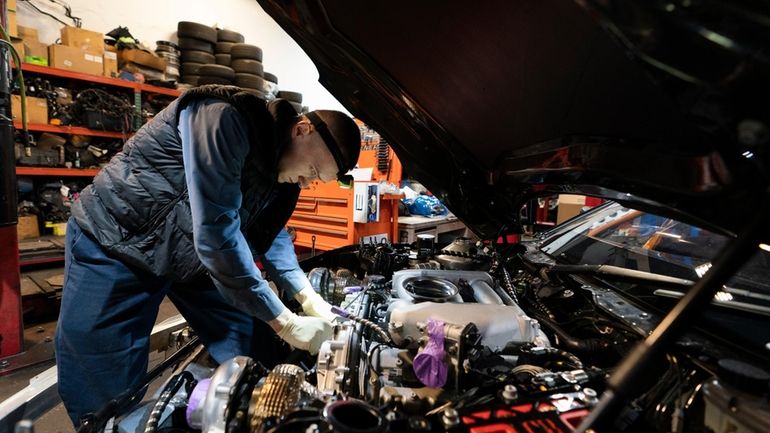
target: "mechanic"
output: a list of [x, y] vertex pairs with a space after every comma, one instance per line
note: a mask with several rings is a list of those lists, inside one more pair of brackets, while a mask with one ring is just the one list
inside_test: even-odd
[[[60, 394], [71, 419], [77, 427], [86, 414], [97, 411], [119, 393], [136, 385], [147, 371], [150, 335], [163, 297], [168, 296], [206, 346], [214, 360], [220, 363], [233, 357], [272, 350], [263, 344], [254, 344], [255, 318], [265, 322], [289, 345], [316, 354], [322, 342], [332, 336], [330, 306], [313, 289], [298, 264], [291, 240], [284, 227], [296, 204], [300, 189], [314, 181], [351, 180], [345, 173], [356, 165], [360, 147], [360, 131], [351, 118], [337, 111], [321, 110], [299, 116], [287, 101], [277, 100], [267, 103], [236, 87], [209, 85], [189, 90], [140, 129], [88, 186], [73, 205], [66, 236], [64, 288], [56, 338], [56, 352]], [[286, 308], [255, 266], [254, 254], [260, 255], [267, 272], [280, 288], [300, 303], [306, 315], [298, 316]]]

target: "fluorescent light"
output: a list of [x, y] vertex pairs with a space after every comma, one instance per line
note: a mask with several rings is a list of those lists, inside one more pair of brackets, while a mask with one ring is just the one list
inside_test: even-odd
[[760, 243], [759, 246], [759, 248], [765, 251], [770, 252], [770, 245], [764, 243]]
[[715, 295], [714, 298], [716, 300], [725, 302], [734, 300], [733, 299], [733, 295], [727, 292], [722, 291], [718, 291]]
[[705, 263], [695, 267], [695, 271], [698, 276], [702, 278], [705, 274], [711, 267], [713, 265], [710, 263]]

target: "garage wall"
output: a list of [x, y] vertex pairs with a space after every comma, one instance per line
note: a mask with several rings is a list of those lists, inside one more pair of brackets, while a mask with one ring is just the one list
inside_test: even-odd
[[[228, 28], [244, 34], [247, 43], [258, 45], [263, 49], [265, 70], [278, 76], [280, 89], [303, 92], [304, 104], [312, 108], [336, 109], [347, 112], [331, 94], [318, 83], [318, 72], [314, 65], [297, 44], [270, 18], [254, 0], [129, 0], [64, 0], [71, 7], [73, 15], [82, 18], [84, 28], [106, 33], [119, 26], [126, 26], [134, 36], [154, 50], [156, 40], [176, 40], [176, 25], [178, 21], [191, 21]], [[41, 42], [52, 44], [59, 36], [60, 23], [35, 11], [27, 2], [19, 1], [17, 7], [18, 21], [20, 25], [38, 28]], [[32, 0], [39, 9], [51, 13], [69, 23], [62, 8], [46, 0]]]

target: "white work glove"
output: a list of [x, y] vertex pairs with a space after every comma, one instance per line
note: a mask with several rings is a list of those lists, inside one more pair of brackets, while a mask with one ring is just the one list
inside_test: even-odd
[[309, 316], [319, 317], [327, 320], [331, 322], [337, 317], [331, 310], [331, 305], [328, 303], [317, 293], [310, 287], [306, 287], [296, 294], [294, 298], [300, 303], [304, 312]]
[[299, 316], [286, 309], [277, 318], [269, 322], [279, 337], [295, 348], [307, 351], [314, 355], [317, 354], [322, 343], [327, 340], [332, 338], [333, 334], [333, 327], [330, 322], [322, 318]]

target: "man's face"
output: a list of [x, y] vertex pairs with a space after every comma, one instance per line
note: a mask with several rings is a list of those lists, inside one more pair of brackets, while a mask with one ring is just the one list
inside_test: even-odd
[[279, 161], [278, 183], [297, 183], [302, 188], [308, 188], [313, 181], [318, 180], [325, 182], [331, 181], [336, 179], [338, 169], [333, 157], [320, 136], [307, 120], [302, 120], [292, 128], [291, 142]]

